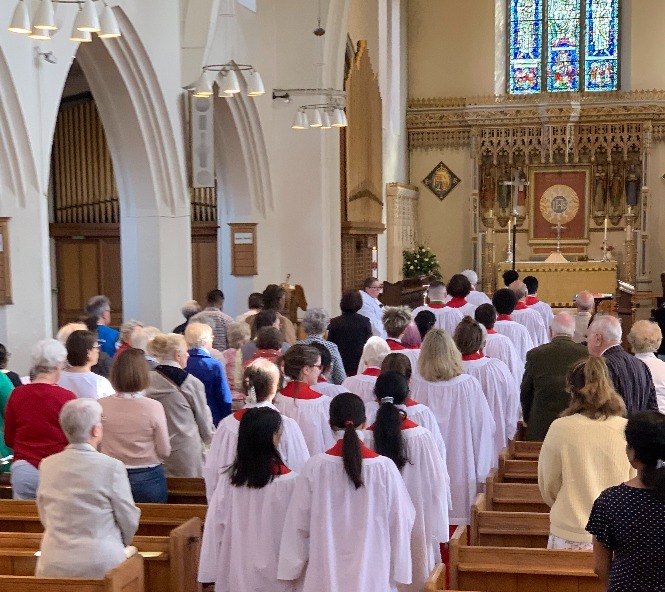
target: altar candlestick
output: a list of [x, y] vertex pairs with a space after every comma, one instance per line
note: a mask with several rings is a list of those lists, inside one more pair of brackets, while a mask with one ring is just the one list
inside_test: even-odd
[[604, 222], [604, 240], [606, 243], [607, 239], [608, 223], [608, 219], [609, 218], [605, 217]]

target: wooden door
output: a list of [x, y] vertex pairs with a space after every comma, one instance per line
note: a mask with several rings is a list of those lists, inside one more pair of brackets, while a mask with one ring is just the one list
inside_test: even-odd
[[192, 222], [192, 288], [193, 298], [199, 302], [203, 309], [206, 305], [206, 299], [208, 292], [218, 287], [218, 256], [217, 223]]

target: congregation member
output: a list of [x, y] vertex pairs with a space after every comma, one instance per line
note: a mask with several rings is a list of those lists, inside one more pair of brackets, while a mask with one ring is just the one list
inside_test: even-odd
[[507, 288], [496, 290], [492, 297], [492, 302], [497, 314], [496, 320], [493, 328], [500, 334], [504, 335], [511, 341], [522, 361], [526, 362], [526, 355], [529, 350], [533, 349], [534, 344], [527, 328], [513, 319], [512, 315], [518, 302], [517, 297], [513, 291]]
[[130, 544], [138, 528], [140, 513], [133, 500], [128, 477], [122, 462], [97, 451], [103, 436], [101, 406], [96, 400], [80, 399], [65, 403], [59, 415], [59, 423], [69, 443], [65, 449], [44, 459], [40, 466], [40, 482], [37, 494], [37, 507], [44, 529], [35, 574], [37, 578], [70, 578], [103, 579], [107, 573], [125, 560], [125, 546]]
[[512, 283], [509, 287], [514, 293], [518, 301], [511, 316], [512, 320], [517, 322], [526, 327], [533, 343], [534, 347], [548, 342], [547, 328], [543, 321], [543, 318], [539, 312], [527, 306], [526, 301], [528, 294], [528, 290], [525, 284], [519, 280]]
[[575, 329], [575, 321], [569, 313], [561, 312], [552, 318], [550, 326], [552, 341], [529, 351], [520, 390], [520, 395], [523, 417], [526, 427], [525, 439], [533, 441], [543, 441], [552, 422], [560, 416], [561, 412], [569, 406], [570, 396], [566, 389], [566, 376], [571, 366], [588, 355], [586, 348], [572, 340]]
[[[258, 332], [263, 328], [270, 327], [275, 327], [279, 332], [280, 322], [278, 314], [274, 309], [268, 309], [262, 310], [252, 317], [254, 327], [250, 327], [250, 336], [253, 329], [254, 332], [254, 338], [241, 346], [242, 362], [244, 363], [252, 359], [254, 355], [258, 350], [257, 339]], [[290, 346], [283, 338], [281, 330], [279, 342], [282, 346], [277, 348], [284, 354]]]
[[228, 332], [228, 326], [234, 321], [231, 317], [222, 311], [225, 299], [223, 292], [218, 289], [214, 289], [207, 293], [207, 306], [203, 311], [214, 321], [213, 334], [213, 340], [212, 347], [221, 352], [228, 348], [228, 344], [227, 334]]
[[354, 376], [358, 371], [358, 365], [360, 361], [365, 343], [372, 335], [372, 328], [369, 320], [366, 316], [359, 314], [363, 304], [363, 300], [359, 291], [355, 290], [348, 290], [343, 293], [340, 302], [341, 315], [331, 319], [328, 329], [328, 340], [337, 345], [347, 376]]
[[[203, 311], [191, 317], [188, 326], [199, 324], [207, 325], [211, 329], [214, 337], [215, 323], [215, 319], [207, 312]], [[224, 359], [221, 351], [214, 348], [211, 341], [210, 345], [206, 349], [210, 356], [221, 363], [224, 364]], [[186, 336], [186, 330], [184, 335]]]
[[632, 480], [605, 489], [594, 503], [586, 529], [593, 537], [594, 570], [609, 592], [661, 591], [665, 580], [665, 462], [665, 416], [653, 411], [635, 413], [629, 418], [625, 433], [627, 444], [626, 453], [637, 474]]
[[149, 373], [142, 350], [129, 348], [116, 355], [111, 371], [110, 379], [116, 394], [99, 400], [103, 413], [103, 437], [101, 441], [101, 452], [122, 461], [126, 468], [134, 501], [138, 503], [167, 503], [167, 487], [163, 462], [172, 453], [164, 407], [158, 401], [145, 397], [144, 393], [150, 385]]
[[199, 303], [195, 300], [188, 300], [183, 303], [181, 309], [181, 313], [185, 319], [185, 322], [181, 324], [174, 328], [172, 332], [178, 334], [183, 334], [183, 335], [191, 317], [201, 312], [201, 307]]
[[250, 329], [247, 323], [237, 321], [230, 324], [228, 328], [227, 338], [229, 347], [222, 354], [224, 367], [227, 380], [232, 396], [232, 408], [237, 409], [242, 408], [244, 401], [244, 394], [241, 387], [242, 377], [242, 346], [250, 342]]
[[[67, 340], [71, 334], [75, 331], [84, 331], [89, 330], [97, 336], [96, 328], [93, 330], [88, 328], [86, 324], [82, 322], [70, 322], [72, 323], [67, 323], [59, 328], [56, 334], [55, 338], [61, 343], [66, 346]], [[101, 348], [99, 351], [101, 352]]]
[[149, 370], [153, 370], [158, 365], [158, 361], [154, 356], [149, 353], [148, 345], [153, 338], [162, 334], [159, 328], [152, 326], [144, 326], [134, 331], [131, 340], [131, 346], [144, 352], [145, 359], [148, 366]]
[[597, 314], [587, 331], [587, 347], [590, 354], [596, 356], [601, 356], [605, 359], [611, 379], [615, 389], [624, 400], [628, 416], [635, 412], [645, 410], [658, 410], [655, 388], [650, 369], [644, 362], [629, 354], [621, 347], [622, 331], [619, 320], [615, 317]]
[[400, 341], [406, 329], [412, 320], [411, 312], [408, 307], [402, 306], [390, 307], [384, 307], [382, 317], [382, 322], [387, 335], [386, 340], [391, 351], [398, 351], [405, 350], [408, 348]]
[[658, 350], [663, 339], [661, 330], [657, 323], [646, 320], [642, 320], [634, 323], [627, 338], [635, 357], [645, 363], [650, 370], [656, 393], [658, 409], [661, 413], [665, 414], [665, 361], [658, 358], [654, 353]]
[[118, 346], [116, 352], [117, 353], [132, 346], [133, 336], [136, 332], [144, 326], [142, 322], [134, 319], [123, 322], [119, 331]]
[[413, 310], [412, 315], [416, 319], [420, 313], [425, 311], [430, 312], [435, 316], [436, 320], [435, 324], [436, 328], [442, 329], [452, 334], [457, 324], [464, 315], [456, 307], [448, 307], [445, 301], [447, 293], [446, 287], [444, 283], [438, 280], [433, 280], [428, 287], [428, 304], [424, 305]]
[[420, 335], [421, 341], [420, 345], [422, 345], [422, 340], [424, 340], [425, 336], [436, 324], [436, 316], [431, 310], [420, 310], [417, 314], [413, 314], [414, 319], [414, 323], [417, 328]]
[[362, 399], [351, 393], [343, 393], [333, 399], [330, 406], [330, 424], [338, 441], [332, 448], [311, 458], [306, 464], [298, 480], [288, 508], [279, 549], [278, 580], [298, 581], [302, 592], [332, 592], [343, 591], [384, 592], [396, 589], [397, 584], [410, 584], [412, 580], [412, 567], [410, 539], [415, 517], [415, 510], [403, 480], [393, 461], [370, 450], [362, 441], [366, 418]]
[[449, 512], [450, 525], [470, 525], [470, 508], [476, 496], [480, 491], [492, 467], [493, 439], [496, 426], [481, 386], [477, 379], [463, 372], [462, 358], [451, 336], [443, 330], [433, 329], [426, 336], [422, 346], [419, 361], [419, 376], [413, 379], [411, 385], [411, 395], [414, 400], [429, 407], [436, 417], [447, 451], [446, 463], [451, 481], [452, 502]]
[[419, 349], [422, 342], [422, 338], [419, 330], [414, 321], [411, 321], [407, 326], [402, 336], [401, 340], [403, 345], [408, 349]]
[[371, 337], [364, 346], [360, 366], [363, 368], [360, 374], [348, 377], [342, 385], [349, 391], [357, 395], [365, 402], [372, 402], [374, 399], [373, 391], [376, 380], [380, 373], [380, 369], [382, 361], [391, 351], [386, 341], [378, 337]]
[[210, 326], [200, 323], [190, 323], [185, 332], [185, 338], [187, 343], [189, 356], [185, 370], [200, 380], [205, 387], [207, 402], [212, 414], [214, 426], [231, 412], [232, 396], [222, 363], [212, 357], [209, 352], [213, 342], [213, 333]]
[[589, 357], [574, 364], [567, 375], [566, 387], [571, 396], [569, 405], [551, 425], [544, 440], [538, 462], [538, 481], [543, 500], [551, 507], [548, 549], [592, 550], [591, 537], [585, 530], [593, 502], [604, 489], [630, 479], [634, 475], [625, 454], [626, 441], [624, 431], [626, 427], [625, 408], [622, 400], [612, 387], [605, 362], [600, 357]]
[[[280, 371], [276, 365], [262, 358], [253, 362], [244, 370], [242, 386], [246, 394], [246, 406], [222, 420], [216, 430], [205, 462], [203, 474], [205, 481], [207, 498], [210, 503], [222, 473], [230, 468], [237, 454], [239, 427], [243, 417], [248, 410], [256, 408], [267, 408], [278, 411], [273, 402], [278, 390], [281, 378]], [[284, 463], [295, 472], [300, 472], [310, 456], [302, 431], [294, 419], [281, 414], [281, 431], [277, 449]]]
[[293, 345], [282, 358], [284, 375], [290, 380], [275, 397], [274, 402], [276, 407], [282, 414], [295, 420], [303, 433], [310, 455], [322, 453], [334, 443], [334, 438], [329, 423], [329, 410], [331, 399], [310, 388], [316, 384], [321, 370], [321, 358], [317, 349], [313, 347], [304, 345]]
[[14, 387], [22, 386], [22, 383], [18, 374], [12, 371], [7, 368], [11, 355], [4, 344], [0, 344], [0, 373], [4, 374], [11, 382]]
[[84, 311], [95, 323], [101, 350], [105, 352], [108, 356], [113, 357], [116, 351], [117, 343], [119, 336], [119, 332], [109, 326], [111, 319], [111, 304], [109, 298], [103, 295], [98, 295], [90, 298], [85, 304]]
[[263, 294], [258, 292], [254, 292], [249, 295], [248, 300], [248, 310], [240, 315], [236, 318], [236, 322], [246, 322], [248, 318], [260, 312], [263, 308]]
[[311, 345], [318, 343], [324, 346], [329, 352], [332, 359], [332, 363], [329, 380], [332, 384], [341, 385], [346, 378], [346, 374], [340, 353], [336, 344], [324, 338], [323, 336], [329, 326], [330, 318], [324, 309], [320, 308], [311, 308], [306, 311], [301, 323], [301, 327], [307, 336], [296, 343], [306, 345]]
[[577, 343], [586, 343], [586, 333], [594, 312], [595, 302], [592, 292], [585, 290], [578, 293], [575, 298], [576, 309], [574, 315], [576, 326], [575, 333], [572, 340]]
[[517, 429], [517, 422], [520, 414], [519, 395], [519, 388], [508, 368], [501, 360], [485, 356], [482, 352], [485, 341], [484, 327], [467, 315], [459, 324], [454, 335], [454, 340], [457, 347], [462, 356], [462, 367], [465, 373], [476, 378], [480, 383], [496, 425], [494, 440], [493, 467], [498, 466], [498, 458], [500, 453], [514, 437]]
[[446, 465], [429, 430], [412, 421], [407, 415], [403, 408], [409, 394], [408, 383], [404, 376], [396, 372], [385, 372], [378, 377], [375, 389], [375, 395], [380, 404], [375, 420], [366, 430], [366, 443], [369, 448], [393, 461], [401, 473], [415, 509], [415, 521], [411, 536], [411, 555], [413, 564], [412, 583], [398, 585], [399, 592], [422, 592], [426, 580], [436, 564], [441, 562], [440, 543], [446, 543], [449, 538], [448, 507], [450, 495], [450, 484]]
[[[6, 445], [4, 437], [4, 419], [6, 406], [10, 396], [15, 387], [6, 375], [0, 372], [0, 458], [5, 458], [12, 455], [12, 450]], [[8, 472], [10, 468], [10, 464], [2, 464], [0, 467], [0, 472]]]
[[92, 372], [91, 368], [98, 363], [100, 347], [95, 334], [86, 330], [75, 330], [68, 336], [66, 343], [68, 368], [62, 372], [57, 384], [63, 388], [75, 393], [77, 397], [97, 399], [111, 395], [115, 392], [108, 379]]
[[316, 348], [320, 355], [321, 359], [321, 370], [316, 384], [312, 385], [313, 390], [331, 398], [343, 392], [347, 392], [346, 387], [332, 383], [329, 379], [332, 363], [332, 358], [328, 349], [323, 344], [316, 342], [312, 342], [310, 346]]
[[[100, 343], [98, 362], [91, 367], [91, 371], [105, 378], [109, 377], [113, 359], [109, 354], [102, 349]], [[99, 344], [98, 326], [94, 317], [90, 316], [85, 316], [81, 325], [62, 334], [63, 328], [58, 332], [58, 336], [62, 335], [65, 338], [58, 337], [58, 340], [65, 344], [68, 336], [75, 330], [86, 330], [90, 331], [97, 336], [97, 340]], [[68, 327], [71, 325], [79, 325], [74, 323], [64, 326]]]
[[254, 592], [258, 591], [287, 592], [296, 590], [294, 582], [277, 580], [277, 569], [281, 538], [289, 503], [294, 494], [297, 476], [286, 464], [277, 448], [282, 437], [282, 416], [270, 407], [245, 409], [237, 431], [237, 445], [232, 464], [221, 473], [218, 484], [210, 501], [205, 523], [198, 574], [199, 581], [205, 583], [214, 582], [216, 592]]
[[520, 357], [513, 343], [508, 337], [497, 332], [494, 328], [497, 320], [497, 314], [496, 310], [492, 304], [481, 304], [474, 312], [475, 320], [485, 327], [486, 332], [483, 353], [487, 356], [501, 360], [507, 365], [518, 386], [521, 384], [524, 371], [524, 362]]
[[536, 310], [541, 315], [545, 327], [549, 328], [553, 313], [551, 306], [547, 303], [539, 300], [538, 295], [539, 282], [535, 276], [526, 276], [523, 280], [528, 292], [525, 304], [533, 310]]
[[[284, 288], [275, 284], [271, 284], [267, 286], [262, 295], [263, 305], [263, 312], [271, 310], [276, 313], [278, 321], [277, 327], [282, 334], [282, 341], [287, 343], [288, 345], [292, 345], [296, 343], [296, 335], [295, 328], [291, 320], [282, 314], [285, 306], [286, 296], [286, 292]], [[255, 324], [258, 318], [258, 314], [247, 317], [246, 321], [250, 326], [253, 338], [259, 329]]]
[[250, 359], [243, 363], [243, 368], [258, 359], [266, 359], [277, 364], [281, 356], [280, 348], [282, 336], [280, 332], [276, 327], [262, 327], [257, 333], [255, 342], [258, 348]]
[[150, 384], [145, 393], [146, 397], [158, 401], [164, 409], [172, 453], [164, 461], [164, 469], [167, 477], [187, 477], [198, 478], [202, 477], [204, 451], [210, 445], [213, 432], [212, 416], [206, 400], [205, 388], [202, 382], [185, 370], [188, 358], [187, 345], [182, 335], [173, 333], [155, 336], [148, 344], [148, 351], [159, 363], [149, 374]]
[[[661, 329], [661, 332], [665, 331], [665, 302], [656, 309], [652, 311], [652, 316], [654, 321], [658, 324]], [[663, 340], [659, 348], [656, 353], [658, 358], [665, 361], [665, 340]]]
[[519, 273], [514, 270], [506, 270], [502, 275], [503, 282], [505, 287], [509, 287], [511, 284], [519, 279]]
[[36, 343], [31, 352], [32, 373], [36, 376], [31, 383], [17, 387], [12, 391], [6, 406], [4, 416], [4, 439], [7, 446], [12, 449], [14, 458], [10, 469], [13, 500], [35, 500], [39, 479], [39, 467], [42, 460], [48, 456], [61, 452], [68, 443], [59, 423], [59, 414], [64, 404], [77, 398], [74, 393], [61, 387], [57, 384], [66, 362], [67, 352], [64, 346], [55, 339], [46, 339]]
[[373, 336], [374, 335], [385, 339], [386, 335], [382, 321], [382, 305], [378, 299], [382, 289], [381, 281], [374, 277], [368, 277], [363, 283], [362, 290], [359, 292], [362, 299], [362, 306], [357, 313], [366, 317], [370, 322]]
[[466, 298], [469, 303], [477, 307], [482, 304], [487, 304], [491, 303], [490, 298], [484, 292], [477, 290], [477, 286], [479, 279], [475, 270], [467, 269], [461, 272], [469, 281], [471, 285], [471, 290]]

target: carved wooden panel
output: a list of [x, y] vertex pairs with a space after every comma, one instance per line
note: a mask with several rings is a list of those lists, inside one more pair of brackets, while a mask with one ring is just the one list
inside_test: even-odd
[[12, 297], [10, 259], [9, 219], [10, 218], [0, 218], [0, 305], [5, 305], [13, 303]]
[[372, 248], [376, 246], [376, 235], [342, 235], [342, 290], [353, 289], [360, 289], [365, 279], [373, 274], [372, 267]]
[[390, 282], [395, 282], [402, 279], [403, 250], [414, 248], [417, 244], [418, 218], [418, 187], [396, 183], [389, 183], [387, 187], [386, 195], [387, 201], [387, 268], [386, 279]]

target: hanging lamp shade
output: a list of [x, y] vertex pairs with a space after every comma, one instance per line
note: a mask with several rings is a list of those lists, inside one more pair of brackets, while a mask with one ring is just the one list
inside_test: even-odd
[[29, 16], [28, 9], [24, 0], [20, 0], [16, 7], [9, 27], [8, 28], [9, 31], [21, 34], [30, 34], [32, 29]]
[[236, 73], [234, 69], [227, 69], [223, 78], [223, 89], [225, 93], [231, 94], [235, 94], [240, 92], [240, 86], [238, 78]]
[[304, 129], [304, 126], [302, 125], [301, 112], [302, 111], [297, 111], [295, 115], [293, 124], [292, 125], [292, 129]]
[[82, 7], [77, 16], [75, 23], [75, 27], [80, 31], [95, 32], [99, 32], [101, 28], [99, 18], [95, 7], [92, 0], [85, 0]]
[[322, 124], [321, 129], [331, 129], [331, 120], [329, 115], [327, 111], [325, 110], [324, 110], [321, 116]]
[[101, 38], [116, 38], [121, 36], [121, 34], [117, 20], [111, 7], [106, 3], [99, 19], [100, 29], [97, 35]]
[[312, 120], [310, 124], [310, 127], [322, 127], [322, 120], [320, 111], [317, 109], [313, 109], [312, 112]]
[[55, 23], [55, 14], [52, 0], [40, 0], [40, 3], [34, 18], [33, 27], [35, 29], [53, 31], [59, 29]]
[[256, 70], [251, 70], [247, 81], [248, 87], [248, 96], [260, 96], [265, 94], [265, 89], [260, 75]]
[[30, 34], [28, 35], [30, 39], [41, 40], [51, 40], [51, 30], [38, 29], [33, 27]]
[[348, 124], [347, 119], [345, 113], [343, 109], [338, 108], [334, 110], [332, 126], [337, 127], [346, 127]]
[[204, 70], [201, 74], [195, 86], [193, 96], [196, 97], [209, 97], [213, 95], [213, 89], [209, 79], [206, 71]]
[[70, 40], [76, 42], [85, 43], [92, 42], [92, 33], [85, 31], [80, 31], [75, 27], [74, 27], [70, 36]]
[[220, 98], [231, 99], [236, 95], [232, 93], [228, 93], [224, 91], [224, 86], [223, 77], [220, 76], [220, 77], [217, 82], [218, 86], [218, 95], [216, 95]]

